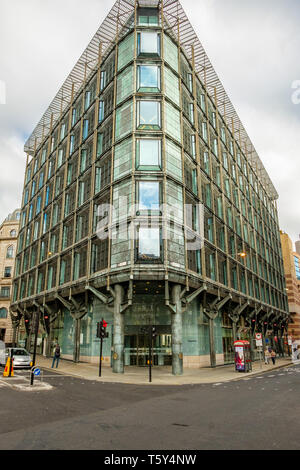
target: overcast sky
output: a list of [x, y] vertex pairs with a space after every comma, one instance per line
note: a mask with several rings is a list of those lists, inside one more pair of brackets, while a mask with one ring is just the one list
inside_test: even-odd
[[[300, 86], [300, 0], [182, 0], [182, 4], [244, 125], [280, 196], [278, 201], [280, 226], [295, 242], [300, 236], [300, 206], [298, 197], [300, 174], [299, 142], [300, 138], [300, 104], [292, 103], [292, 84], [298, 80]], [[65, 79], [112, 6], [113, 0], [0, 0], [0, 203], [0, 221], [21, 204], [25, 162], [24, 144]], [[6, 90], [6, 104], [1, 104], [3, 99], [4, 82]]]

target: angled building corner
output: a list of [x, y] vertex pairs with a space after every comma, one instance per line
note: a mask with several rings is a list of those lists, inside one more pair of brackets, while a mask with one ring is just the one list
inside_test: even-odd
[[277, 193], [241, 122], [179, 2], [174, 0], [156, 1], [118, 0], [84, 52], [25, 145], [27, 160], [12, 307], [19, 330], [19, 344], [30, 346], [32, 318], [38, 309], [43, 313], [40, 328], [40, 353], [48, 354], [53, 341], [60, 341], [64, 358], [89, 362], [98, 362], [97, 324], [103, 317], [108, 323], [109, 339], [105, 341], [104, 360], [117, 373], [124, 373], [124, 366], [147, 364], [148, 359], [146, 328], [155, 324], [157, 333], [154, 343], [154, 365], [172, 365], [173, 374], [182, 374], [184, 367], [213, 366], [233, 362], [233, 339], [246, 337], [251, 341], [253, 358], [258, 354], [254, 345], [254, 331], [262, 331], [266, 339], [283, 355], [288, 316], [276, 202]]

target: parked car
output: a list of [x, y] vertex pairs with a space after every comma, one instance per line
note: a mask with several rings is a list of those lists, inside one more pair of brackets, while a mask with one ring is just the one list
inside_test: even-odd
[[31, 368], [32, 364], [32, 360], [30, 354], [31, 353], [28, 353], [26, 349], [22, 348], [7, 348], [4, 350], [0, 350], [0, 365], [5, 366], [8, 358], [11, 354], [11, 350], [13, 349], [13, 367], [17, 369], [25, 368], [27, 369]]

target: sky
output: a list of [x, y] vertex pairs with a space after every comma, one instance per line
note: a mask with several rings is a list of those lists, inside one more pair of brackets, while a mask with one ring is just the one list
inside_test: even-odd
[[[300, 128], [300, 64], [299, 60], [300, 42], [300, 0], [182, 0], [181, 3], [225, 88], [279, 195], [278, 205], [280, 228], [289, 234], [293, 242], [300, 238], [300, 206], [298, 199], [300, 168], [299, 148]], [[0, 0], [0, 221], [21, 204], [26, 156], [23, 151], [24, 144], [83, 51], [113, 5], [113, 0], [9, 0]]]

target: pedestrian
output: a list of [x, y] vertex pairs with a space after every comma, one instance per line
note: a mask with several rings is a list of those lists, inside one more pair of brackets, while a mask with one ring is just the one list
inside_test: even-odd
[[276, 352], [273, 350], [271, 350], [271, 357], [273, 365], [275, 365]]
[[265, 364], [269, 365], [269, 361], [271, 356], [270, 357], [270, 353], [267, 347], [265, 350]]
[[54, 365], [56, 361], [56, 367], [57, 369], [61, 353], [61, 349], [58, 343], [57, 343], [53, 351], [53, 357], [52, 367], [53, 369]]

